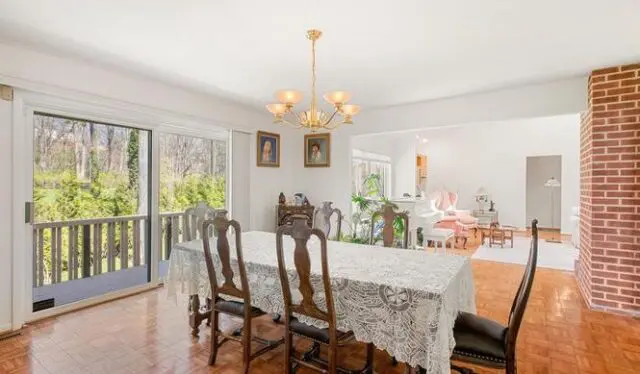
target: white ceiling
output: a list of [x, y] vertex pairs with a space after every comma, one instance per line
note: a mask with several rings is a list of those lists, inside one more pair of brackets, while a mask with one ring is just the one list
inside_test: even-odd
[[160, 78], [255, 104], [268, 103], [274, 91], [280, 88], [299, 88], [308, 94], [310, 83], [310, 46], [304, 31], [312, 27], [323, 29], [324, 35], [318, 44], [318, 91], [342, 89], [354, 92], [353, 101], [366, 107], [395, 105], [532, 82], [585, 74], [593, 68], [640, 60], [640, 0], [395, 0], [310, 1], [300, 0], [180, 0], [0, 0], [0, 36], [11, 39], [101, 60]]

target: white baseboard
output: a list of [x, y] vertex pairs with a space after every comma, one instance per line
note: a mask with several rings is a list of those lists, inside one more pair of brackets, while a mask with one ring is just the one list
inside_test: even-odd
[[33, 313], [27, 322], [32, 322], [85, 308], [93, 306], [117, 299], [129, 296], [157, 288], [160, 285], [148, 283], [143, 285], [122, 290], [115, 291], [102, 295], [67, 304]]
[[2, 334], [8, 332], [12, 330], [12, 325], [11, 323], [7, 323], [7, 324], [0, 325], [0, 334]]

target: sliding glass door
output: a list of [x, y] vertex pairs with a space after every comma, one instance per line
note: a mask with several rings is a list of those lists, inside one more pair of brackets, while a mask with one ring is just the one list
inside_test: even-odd
[[147, 130], [43, 113], [36, 111], [33, 115], [33, 204], [30, 217], [33, 234], [33, 269], [32, 280], [33, 312], [55, 307], [150, 282], [151, 250], [150, 242], [151, 224], [150, 218], [151, 192], [151, 132]]
[[210, 133], [208, 138], [174, 134], [160, 134], [159, 139], [160, 178], [159, 195], [161, 235], [159, 279], [166, 277], [171, 247], [184, 239], [185, 220], [184, 216], [185, 210], [202, 202], [213, 208], [225, 208], [227, 204], [227, 185], [228, 131], [219, 131]]

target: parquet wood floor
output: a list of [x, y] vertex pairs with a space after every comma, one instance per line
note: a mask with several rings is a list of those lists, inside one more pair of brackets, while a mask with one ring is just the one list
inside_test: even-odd
[[[199, 338], [192, 338], [187, 323], [186, 297], [179, 299], [177, 303], [166, 298], [166, 289], [159, 289], [35, 323], [27, 327], [21, 336], [0, 341], [0, 373], [45, 373], [49, 374], [104, 373], [236, 373], [241, 371], [241, 347], [230, 342], [222, 347], [215, 367], [207, 367], [209, 347], [209, 330], [203, 326]], [[572, 273], [540, 268], [538, 272], [518, 343], [519, 373], [635, 374], [640, 372], [640, 321], [627, 317], [591, 311], [584, 306]], [[475, 260], [473, 266], [476, 288], [478, 313], [505, 323], [512, 300], [522, 273], [523, 266]], [[269, 374], [282, 373], [282, 347], [254, 361], [251, 372]], [[391, 368], [389, 355], [377, 350], [375, 369], [377, 373], [403, 373], [403, 364]], [[254, 330], [270, 339], [281, 334], [281, 328], [267, 318], [256, 322]], [[364, 358], [363, 345], [340, 353], [345, 364], [358, 367]], [[232, 329], [237, 323], [225, 318], [222, 329]], [[473, 368], [479, 373], [495, 373], [500, 371]], [[461, 251], [468, 255], [472, 250]]]

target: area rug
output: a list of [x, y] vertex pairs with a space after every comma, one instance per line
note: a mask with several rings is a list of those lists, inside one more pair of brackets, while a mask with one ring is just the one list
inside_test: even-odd
[[[528, 258], [530, 246], [530, 239], [525, 237], [515, 237], [512, 249], [508, 244], [503, 248], [495, 245], [492, 247], [488, 247], [488, 241], [477, 249], [471, 258], [476, 259], [525, 265]], [[550, 243], [540, 239], [538, 246], [538, 267], [570, 271], [574, 271], [574, 262], [578, 255], [578, 250], [569, 243]]]

